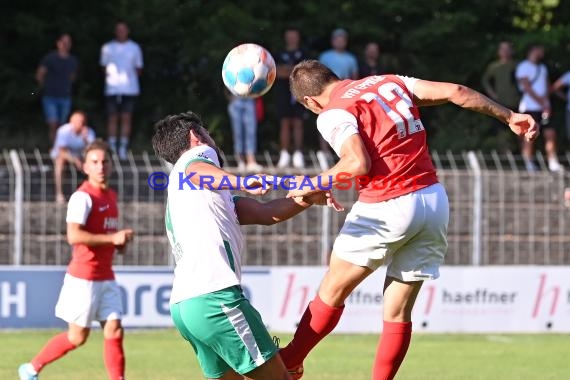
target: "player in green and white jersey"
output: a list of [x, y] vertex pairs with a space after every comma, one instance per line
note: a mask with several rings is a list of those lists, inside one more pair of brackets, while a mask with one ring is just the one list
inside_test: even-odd
[[197, 115], [191, 112], [166, 117], [156, 124], [152, 142], [156, 154], [174, 166], [169, 176], [165, 221], [167, 233], [176, 262], [174, 282], [170, 301], [172, 318], [180, 333], [194, 348], [205, 377], [212, 379], [234, 380], [246, 378], [265, 380], [284, 380], [290, 377], [259, 314], [244, 296], [241, 287], [241, 254], [244, 247], [244, 238], [239, 225], [252, 224], [270, 225], [291, 218], [313, 204], [327, 205], [341, 209], [329, 192], [322, 192], [306, 197], [276, 199], [265, 203], [246, 197], [233, 197], [229, 189], [243, 189], [254, 196], [264, 194], [268, 189], [263, 187], [261, 180], [248, 181], [249, 189], [244, 189], [243, 179], [222, 170], [218, 149]]

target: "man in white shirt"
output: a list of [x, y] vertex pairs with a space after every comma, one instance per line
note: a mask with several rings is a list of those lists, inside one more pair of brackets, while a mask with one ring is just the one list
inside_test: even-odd
[[81, 111], [75, 111], [71, 116], [68, 123], [61, 126], [57, 129], [54, 146], [49, 154], [54, 161], [54, 177], [56, 201], [61, 204], [65, 202], [62, 186], [65, 163], [73, 164], [78, 170], [82, 170], [82, 162], [81, 158], [84, 150], [87, 145], [95, 140], [95, 131], [86, 125], [86, 115]]
[[127, 150], [131, 132], [132, 116], [135, 101], [140, 92], [139, 81], [138, 77], [142, 74], [143, 62], [141, 47], [129, 38], [129, 27], [124, 21], [118, 21], [115, 27], [115, 39], [103, 45], [100, 58], [100, 65], [104, 68], [105, 76], [105, 93], [108, 118], [108, 141], [113, 151], [117, 152], [117, 142], [119, 115], [122, 129], [120, 135], [118, 150], [119, 158], [123, 160], [127, 159]]
[[[554, 172], [562, 170], [562, 167], [558, 161], [556, 147], [556, 131], [551, 127], [549, 123], [551, 112], [551, 107], [549, 99], [549, 87], [548, 70], [546, 66], [541, 62], [544, 57], [544, 46], [535, 44], [529, 47], [527, 51], [527, 59], [518, 64], [516, 71], [516, 76], [519, 87], [523, 94], [519, 104], [519, 112], [529, 114], [535, 119], [538, 124], [542, 125], [545, 142], [545, 148], [548, 158], [548, 169]], [[525, 161], [525, 165], [528, 171], [536, 171], [536, 167], [533, 161], [533, 141], [522, 141], [522, 154]]]

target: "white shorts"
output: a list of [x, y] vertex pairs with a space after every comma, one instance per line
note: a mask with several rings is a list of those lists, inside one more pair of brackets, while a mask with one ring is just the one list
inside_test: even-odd
[[69, 323], [73, 323], [83, 327], [90, 327], [93, 321], [104, 321], [121, 319], [122, 311], [122, 302], [119, 288], [115, 280], [96, 281], [81, 279], [66, 273], [64, 281], [55, 310], [55, 315], [60, 318]]
[[383, 264], [387, 265], [387, 275], [406, 282], [439, 278], [439, 268], [447, 251], [447, 229], [449, 217], [449, 207], [447, 195], [443, 186], [438, 183], [408, 194], [382, 202], [374, 203], [356, 202], [347, 217], [343, 227], [333, 246], [333, 254], [341, 259], [359, 266], [369, 267], [374, 270]]

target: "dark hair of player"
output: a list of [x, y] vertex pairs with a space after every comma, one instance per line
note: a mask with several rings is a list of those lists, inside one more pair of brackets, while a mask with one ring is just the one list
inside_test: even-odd
[[[155, 133], [152, 139], [152, 143], [155, 154], [159, 157], [172, 164], [176, 163], [182, 154], [189, 149], [189, 135], [191, 130], [201, 142], [206, 142], [211, 139], [199, 115], [189, 111], [175, 115], [170, 115], [159, 121], [154, 125]], [[223, 166], [223, 160], [219, 150], [216, 146], [210, 146], [216, 151], [220, 165]]]
[[[110, 146], [104, 140], [100, 139], [96, 139], [85, 147], [83, 154], [83, 157], [86, 157], [89, 152], [93, 150], [103, 150], [106, 154], [110, 158], [112, 153]], [[73, 112], [76, 113], [83, 113], [79, 111], [80, 112]]]
[[304, 104], [303, 100], [305, 96], [317, 96], [321, 94], [326, 86], [330, 83], [340, 79], [326, 66], [316, 60], [305, 60], [296, 65], [290, 75], [290, 84], [291, 92], [297, 101]]

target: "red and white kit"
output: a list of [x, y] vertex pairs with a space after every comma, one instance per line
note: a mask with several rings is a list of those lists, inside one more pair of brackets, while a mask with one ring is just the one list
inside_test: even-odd
[[437, 278], [447, 249], [446, 233], [449, 216], [449, 206], [445, 190], [438, 180], [427, 147], [425, 129], [420, 119], [419, 110], [413, 101], [413, 89], [418, 79], [393, 75], [367, 77], [357, 81], [345, 80], [336, 85], [331, 94], [329, 103], [317, 119], [318, 130], [339, 156], [343, 143], [354, 134], [360, 134], [371, 160], [371, 167], [367, 177], [372, 180], [360, 189], [359, 199], [352, 208], [333, 247], [334, 254], [346, 261], [375, 269], [383, 264], [387, 264], [387, 275], [405, 281], [415, 281]]
[[[111, 267], [116, 246], [110, 245], [88, 246], [84, 244], [75, 244], [72, 251], [72, 258], [67, 271], [56, 308], [56, 316], [66, 321], [85, 327], [89, 327], [92, 321], [103, 321], [121, 318], [122, 310], [120, 291], [114, 279], [114, 273]], [[116, 232], [118, 228], [118, 212], [116, 200], [116, 193], [110, 189], [103, 190], [92, 186], [86, 180], [71, 197], [68, 204], [66, 223], [79, 223], [87, 231], [94, 234], [108, 234]]]

